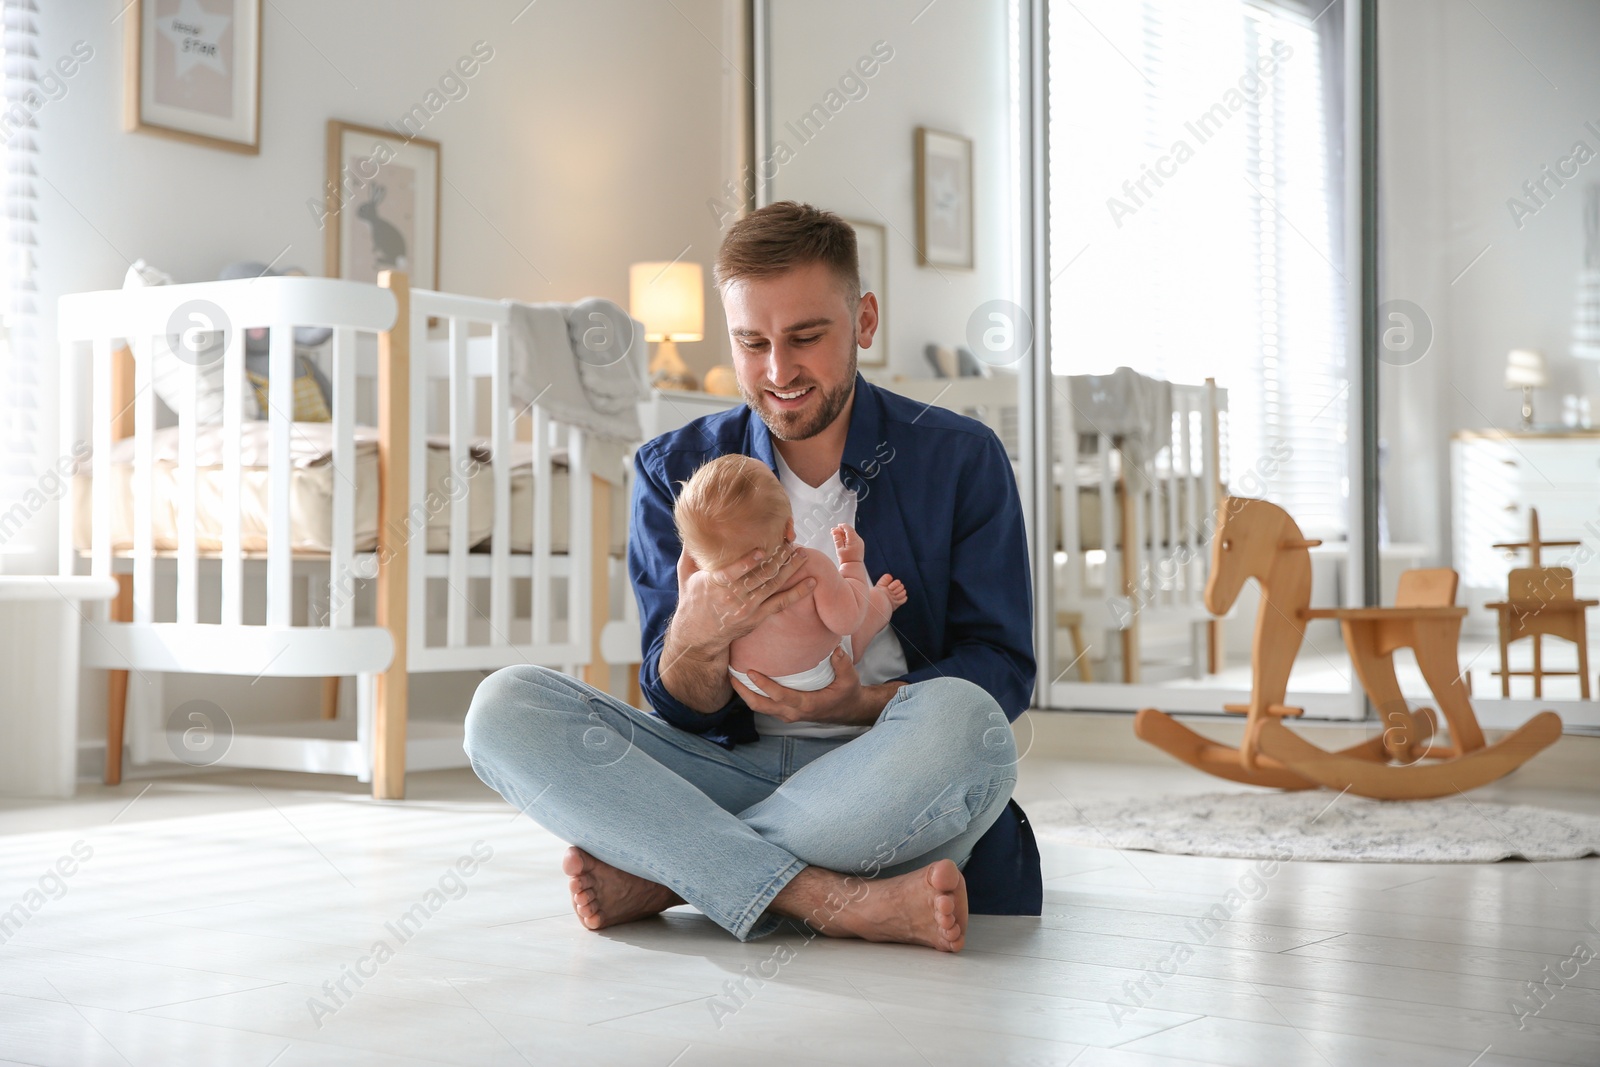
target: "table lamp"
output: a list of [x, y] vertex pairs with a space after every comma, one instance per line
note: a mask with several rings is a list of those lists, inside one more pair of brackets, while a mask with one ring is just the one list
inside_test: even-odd
[[646, 341], [659, 343], [649, 365], [652, 386], [659, 389], [695, 390], [697, 381], [678, 353], [677, 341], [702, 341], [704, 334], [703, 268], [698, 262], [643, 262], [630, 266], [630, 308], [632, 316], [644, 324]]
[[1509, 351], [1506, 369], [1505, 388], [1510, 389], [1522, 388], [1523, 400], [1521, 411], [1521, 427], [1524, 432], [1533, 429], [1532, 390], [1548, 385], [1545, 358], [1540, 350], [1517, 349]]

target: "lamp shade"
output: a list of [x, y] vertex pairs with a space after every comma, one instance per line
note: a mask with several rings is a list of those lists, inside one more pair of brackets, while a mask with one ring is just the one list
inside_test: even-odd
[[704, 335], [704, 291], [702, 266], [698, 263], [680, 262], [647, 262], [633, 264], [630, 269], [630, 311], [633, 316], [644, 324], [646, 341], [701, 341]]
[[1509, 352], [1506, 366], [1505, 389], [1523, 388], [1542, 388], [1548, 384], [1545, 358], [1542, 352], [1536, 350], [1518, 349]]

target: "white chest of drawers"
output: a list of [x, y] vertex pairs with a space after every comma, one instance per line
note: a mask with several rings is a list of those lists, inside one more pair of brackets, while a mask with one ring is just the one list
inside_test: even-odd
[[1578, 597], [1600, 596], [1600, 432], [1517, 433], [1508, 431], [1464, 431], [1452, 440], [1453, 557], [1463, 585], [1463, 602], [1474, 608], [1505, 594], [1507, 573], [1515, 566], [1528, 566], [1526, 551], [1514, 554], [1492, 548], [1493, 543], [1525, 541], [1529, 533], [1529, 509], [1538, 509], [1543, 540], [1581, 540], [1581, 547], [1547, 549], [1541, 562], [1546, 566], [1568, 566], [1573, 569]]
[[639, 409], [644, 439], [648, 440], [656, 436], [679, 428], [698, 418], [742, 405], [742, 399], [695, 391], [663, 390], [652, 389], [650, 399], [640, 402]]

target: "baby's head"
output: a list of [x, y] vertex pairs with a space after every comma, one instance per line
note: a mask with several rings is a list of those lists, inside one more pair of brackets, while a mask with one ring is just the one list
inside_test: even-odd
[[686, 550], [702, 571], [717, 571], [759, 547], [770, 554], [792, 536], [792, 516], [789, 500], [772, 470], [760, 461], [743, 455], [725, 455], [702, 465], [684, 485], [673, 510], [676, 527]]

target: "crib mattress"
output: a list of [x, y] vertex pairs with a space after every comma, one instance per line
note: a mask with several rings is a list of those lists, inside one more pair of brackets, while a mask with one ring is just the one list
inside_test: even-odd
[[[1192, 476], [1173, 480], [1159, 479], [1155, 485], [1156, 505], [1159, 509], [1160, 528], [1157, 532], [1161, 544], [1166, 542], [1168, 512], [1176, 507], [1180, 532], [1186, 526], [1192, 499], [1194, 511], [1201, 521], [1205, 521], [1204, 488], [1201, 477]], [[1102, 502], [1096, 472], [1080, 471], [1077, 492], [1078, 548], [1082, 551], [1105, 549], [1102, 534]], [[1114, 537], [1122, 538], [1122, 490], [1120, 484], [1113, 487], [1111, 525]], [[1057, 482], [1054, 493], [1055, 515], [1062, 515], [1063, 487]], [[1065, 549], [1065, 532], [1057, 523], [1056, 550]]]
[[[448, 440], [433, 436], [426, 451], [426, 551], [443, 552], [450, 548], [451, 494], [466, 501], [469, 549], [487, 551], [493, 526], [493, 459], [485, 439], [472, 442], [474, 462], [467, 476], [452, 478]], [[295, 423], [291, 436], [290, 539], [294, 553], [316, 555], [331, 552], [333, 499], [332, 428], [329, 423]], [[247, 553], [265, 553], [270, 519], [267, 422], [249, 422], [243, 428], [240, 489], [241, 548]], [[218, 556], [222, 551], [223, 503], [222, 427], [209, 425], [197, 432], [196, 511], [197, 552]], [[153, 437], [152, 540], [156, 552], [175, 552], [178, 547], [178, 429], [160, 429]], [[378, 453], [376, 428], [357, 426], [354, 488], [355, 552], [369, 552], [377, 549]], [[533, 548], [533, 476], [531, 443], [514, 442], [510, 458], [510, 551], [529, 554]], [[133, 550], [133, 440], [127, 438], [112, 447], [112, 552], [125, 553]], [[567, 456], [555, 451], [551, 481], [552, 553], [565, 553], [570, 549]], [[87, 461], [74, 479], [74, 543], [82, 552], [91, 548], [92, 476]], [[620, 556], [626, 549], [626, 505], [620, 487], [613, 487], [611, 551]]]

